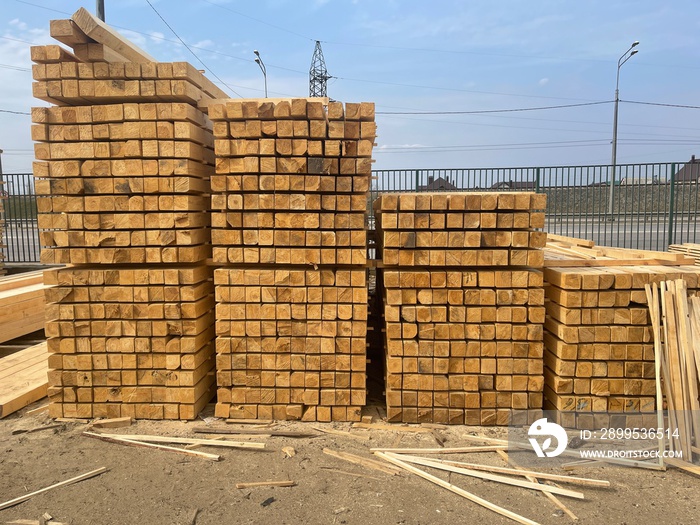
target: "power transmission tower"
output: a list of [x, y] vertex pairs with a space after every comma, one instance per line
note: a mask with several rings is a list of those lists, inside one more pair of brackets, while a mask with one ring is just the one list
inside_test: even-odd
[[327, 80], [333, 77], [328, 75], [320, 41], [316, 41], [315, 48], [309, 73], [309, 97], [327, 97]]

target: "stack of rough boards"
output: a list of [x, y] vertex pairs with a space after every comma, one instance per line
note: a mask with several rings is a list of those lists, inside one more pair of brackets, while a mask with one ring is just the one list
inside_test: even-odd
[[550, 235], [545, 255], [544, 273], [547, 317], [545, 323], [545, 401], [544, 408], [554, 411], [562, 425], [571, 428], [596, 429], [617, 425], [624, 425], [649, 428], [657, 426], [656, 408], [662, 405], [657, 390], [654, 343], [660, 338], [654, 336], [653, 325], [649, 310], [646, 287], [670, 280], [682, 280], [693, 295], [700, 289], [700, 269], [682, 255], [659, 252], [594, 247], [592, 243], [571, 239], [567, 243], [557, 236]]
[[[44, 328], [45, 303], [43, 286], [42, 271], [35, 271], [16, 275], [4, 276], [0, 279], [0, 344], [37, 332]], [[4, 417], [47, 395], [47, 346], [45, 342], [12, 353], [4, 357], [0, 357], [0, 417]], [[14, 350], [16, 345], [9, 345], [8, 351]]]
[[529, 418], [542, 408], [544, 295], [541, 268], [546, 234], [535, 229], [543, 227], [546, 196], [533, 193], [476, 193], [383, 194], [374, 202], [379, 246], [383, 268], [378, 286], [383, 296], [386, 337], [386, 384], [387, 418], [392, 421], [488, 425], [507, 425], [515, 408]]

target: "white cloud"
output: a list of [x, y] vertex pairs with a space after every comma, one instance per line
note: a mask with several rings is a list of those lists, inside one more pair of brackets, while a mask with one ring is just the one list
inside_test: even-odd
[[26, 30], [27, 28], [27, 24], [23, 22], [16, 18], [9, 22], [9, 24], [16, 27], [21, 30]]
[[208, 39], [204, 39], [191, 44], [192, 47], [201, 48], [209, 48], [214, 47], [215, 43], [212, 40]]
[[544, 86], [549, 83], [549, 78], [545, 77], [541, 79], [540, 79], [538, 83], [539, 86]]
[[158, 45], [158, 44], [162, 44], [164, 41], [165, 36], [162, 32], [156, 31], [151, 31], [150, 34], [150, 41]]

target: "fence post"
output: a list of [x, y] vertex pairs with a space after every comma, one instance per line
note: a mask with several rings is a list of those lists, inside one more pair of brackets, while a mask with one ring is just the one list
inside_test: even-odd
[[536, 192], [539, 192], [540, 188], [540, 167], [536, 168], [536, 172], [535, 189]]
[[418, 192], [419, 190], [420, 174], [420, 170], [415, 170], [415, 191]]
[[676, 164], [672, 162], [671, 167], [670, 185], [669, 194], [669, 204], [668, 227], [667, 247], [674, 243], [675, 226], [674, 222], [675, 218], [674, 216], [675, 200], [675, 172]]

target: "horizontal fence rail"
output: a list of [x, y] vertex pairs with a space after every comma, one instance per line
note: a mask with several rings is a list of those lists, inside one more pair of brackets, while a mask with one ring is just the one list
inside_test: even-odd
[[[696, 163], [661, 163], [616, 165], [613, 188], [609, 182], [613, 177], [613, 167], [609, 165], [505, 168], [457, 169], [374, 170], [368, 205], [370, 230], [374, 230], [374, 217], [371, 203], [382, 192], [499, 191], [535, 191], [547, 194], [546, 232], [592, 240], [599, 245], [652, 250], [667, 250], [669, 244], [700, 241], [698, 209], [700, 204], [700, 161]], [[36, 198], [32, 174], [1, 174], [0, 190], [4, 196], [3, 253], [7, 263], [34, 263], [39, 261], [40, 245], [37, 222]]]

